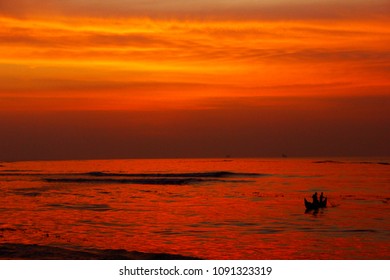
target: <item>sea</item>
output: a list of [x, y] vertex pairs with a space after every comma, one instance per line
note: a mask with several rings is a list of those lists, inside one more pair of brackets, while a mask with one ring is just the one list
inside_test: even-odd
[[[65, 258], [64, 252], [71, 252], [70, 258], [82, 259], [85, 252], [95, 252], [95, 258], [104, 258], [106, 252], [138, 252], [148, 254], [216, 260], [255, 260], [262, 259], [277, 260], [300, 259], [306, 260], [327, 259], [335, 260], [346, 259], [390, 259], [390, 158], [254, 158], [248, 159], [217, 158], [213, 159], [148, 159], [0, 162], [0, 259], [20, 259]], [[315, 192], [324, 194], [327, 198], [327, 207], [310, 211], [305, 210], [304, 198], [310, 201]]]

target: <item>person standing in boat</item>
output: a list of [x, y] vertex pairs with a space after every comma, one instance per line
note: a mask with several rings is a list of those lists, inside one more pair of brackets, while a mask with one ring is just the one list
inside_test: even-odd
[[315, 193], [312, 197], [313, 201], [313, 205], [316, 207], [320, 206], [319, 205], [318, 195], [316, 191]]
[[319, 203], [322, 205], [324, 201], [324, 196], [323, 192], [321, 192], [320, 197]]

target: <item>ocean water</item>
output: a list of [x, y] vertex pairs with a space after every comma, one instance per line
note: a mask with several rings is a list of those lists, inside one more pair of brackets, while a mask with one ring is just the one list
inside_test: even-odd
[[[15, 250], [26, 250], [26, 245], [36, 244], [44, 248], [61, 248], [78, 252], [93, 250], [120, 249], [150, 253], [176, 254], [203, 259], [390, 259], [390, 159], [305, 159], [186, 159], [60, 161], [0, 162], [0, 252], [0, 258], [15, 258]], [[305, 197], [309, 200], [314, 192], [323, 192], [328, 198], [328, 207], [317, 211], [306, 212], [303, 201]], [[13, 245], [13, 253], [5, 252], [5, 245]], [[42, 258], [44, 252], [37, 256], [31, 253], [30, 258]]]

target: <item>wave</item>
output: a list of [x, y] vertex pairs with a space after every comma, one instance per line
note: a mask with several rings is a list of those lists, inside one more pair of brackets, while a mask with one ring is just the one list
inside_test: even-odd
[[389, 162], [375, 161], [368, 161], [350, 162], [341, 161], [327, 160], [323, 160], [319, 161], [315, 161], [312, 163], [319, 164], [371, 164], [386, 165], [390, 165], [390, 163]]
[[321, 229], [304, 227], [299, 229], [306, 232], [331, 233], [352, 233], [350, 234], [357, 233], [377, 233], [378, 231], [374, 229]]
[[133, 184], [156, 185], [186, 185], [199, 183], [212, 182], [236, 182], [234, 183], [248, 182], [248, 180], [224, 180], [212, 179], [190, 178], [164, 178], [152, 179], [154, 178], [130, 179], [106, 178], [101, 179], [95, 178], [96, 179], [90, 178], [45, 178], [44, 181], [49, 182], [75, 183], [100, 183]]
[[[209, 182], [235, 182], [233, 183], [250, 182], [249, 178], [253, 178], [267, 176], [272, 176], [268, 174], [252, 173], [245, 173], [225, 171], [204, 172], [186, 173], [115, 173], [111, 172], [95, 171], [84, 173], [48, 173], [26, 172], [24, 170], [20, 172], [15, 171], [11, 172], [0, 172], [0, 176], [5, 176], [16, 177], [20, 176], [25, 177], [30, 177], [47, 182], [78, 183], [105, 183], [128, 184], [166, 185], [185, 185]], [[34, 196], [39, 194], [34, 193], [30, 193], [26, 196]], [[245, 180], [239, 180], [240, 178]]]
[[245, 173], [225, 171], [206, 172], [190, 173], [113, 173], [109, 172], [95, 171], [84, 173], [43, 173], [38, 171], [18, 170], [0, 170], [0, 176], [50, 176], [54, 175], [61, 176], [72, 176], [77, 175], [81, 176], [104, 177], [159, 177], [173, 178], [177, 177], [184, 178], [189, 177], [194, 178], [233, 178], [231, 177], [241, 178], [269, 176], [269, 174], [251, 173]]
[[263, 176], [271, 176], [266, 174], [252, 173], [238, 173], [225, 171], [190, 173], [112, 173], [108, 172], [94, 171], [95, 172], [66, 174], [51, 174], [43, 175], [43, 181], [48, 182], [77, 183], [105, 183], [128, 184], [166, 185], [185, 185], [212, 182], [235, 182], [233, 183], [250, 182], [249, 178], [253, 178]]
[[[249, 178], [254, 178], [268, 176], [273, 176], [269, 174], [251, 173], [245, 173], [226, 171], [198, 172], [186, 173], [121, 173], [98, 171], [94, 171], [83, 173], [60, 173], [26, 172], [26, 170], [8, 170], [5, 172], [0, 170], [0, 176], [13, 178], [22, 177], [29, 178], [29, 180], [36, 180], [51, 183], [96, 183], [119, 184], [134, 184], [157, 185], [185, 185], [212, 182], [216, 182], [225, 183], [223, 182], [237, 183], [254, 182]], [[37, 196], [41, 193], [30, 190], [26, 192], [22, 189], [21, 192], [15, 193], [27, 196]]]
[[342, 164], [347, 162], [338, 161], [330, 160], [322, 160], [320, 161], [315, 161], [312, 163], [319, 164], [324, 164], [328, 163], [335, 164]]
[[55, 203], [53, 204], [47, 204], [47, 206], [57, 208], [62, 208], [74, 210], [82, 210], [97, 211], [101, 212], [102, 211], [108, 211], [113, 209], [108, 205], [106, 204], [73, 204], [63, 203], [64, 204]]
[[77, 249], [71, 248], [73, 249], [52, 246], [32, 244], [4, 243], [0, 245], [0, 259], [19, 259], [42, 260], [195, 260], [196, 258], [177, 254], [157, 253], [147, 253], [135, 251], [129, 251], [122, 249], [89, 249], [85, 248]]
[[189, 177], [194, 178], [219, 178], [242, 177], [255, 177], [264, 176], [267, 174], [251, 173], [240, 173], [225, 171], [217, 171], [213, 172], [209, 172], [187, 173], [132, 173], [120, 173], [98, 172], [93, 172], [83, 173], [87, 175], [99, 177], [164, 177], [168, 178], [177, 177], [185, 178]]

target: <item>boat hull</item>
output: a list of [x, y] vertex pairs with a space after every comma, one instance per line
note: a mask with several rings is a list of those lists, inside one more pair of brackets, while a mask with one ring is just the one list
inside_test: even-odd
[[304, 200], [305, 206], [307, 210], [315, 210], [321, 208], [326, 208], [327, 203], [327, 199], [326, 197], [323, 201], [316, 204], [313, 203], [306, 200], [306, 197]]

